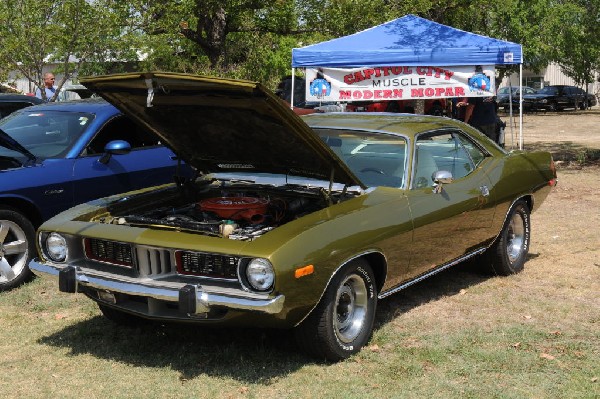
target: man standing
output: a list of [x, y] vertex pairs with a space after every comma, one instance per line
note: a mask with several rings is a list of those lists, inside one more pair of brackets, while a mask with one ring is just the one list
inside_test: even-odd
[[498, 139], [496, 131], [497, 116], [496, 111], [496, 104], [492, 96], [484, 98], [478, 97], [470, 97], [468, 100], [468, 104], [466, 108], [464, 121], [477, 129], [494, 141], [497, 142]]
[[44, 98], [40, 89], [36, 89], [36, 97], [41, 99], [47, 102], [51, 100], [54, 96], [56, 91], [56, 87], [54, 86], [55, 78], [53, 74], [48, 72], [44, 74], [44, 80], [45, 98]]

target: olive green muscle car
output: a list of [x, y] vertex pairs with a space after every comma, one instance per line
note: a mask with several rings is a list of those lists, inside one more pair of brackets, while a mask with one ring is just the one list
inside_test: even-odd
[[321, 359], [341, 360], [360, 350], [370, 339], [378, 300], [466, 259], [483, 253], [496, 274], [509, 275], [523, 269], [530, 242], [530, 212], [538, 208], [556, 182], [556, 173], [550, 153], [507, 152], [468, 125], [447, 118], [399, 114], [349, 113], [315, 114], [301, 118], [258, 83], [167, 73], [135, 73], [82, 79], [83, 83], [143, 126], [155, 132], [184, 161], [193, 166], [198, 174], [192, 179], [177, 178], [174, 184], [113, 196], [77, 206], [45, 222], [38, 231], [39, 257], [29, 265], [36, 274], [55, 276], [61, 292], [81, 292], [96, 302], [104, 315], [117, 323], [134, 324], [145, 319], [206, 324], [292, 328], [302, 349]]

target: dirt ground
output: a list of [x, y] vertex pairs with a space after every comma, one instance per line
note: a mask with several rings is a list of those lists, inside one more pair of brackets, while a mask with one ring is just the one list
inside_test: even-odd
[[[579, 292], [581, 306], [589, 306], [589, 311], [596, 314], [600, 307], [600, 224], [600, 133], [600, 106], [597, 106], [588, 111], [528, 114], [524, 116], [523, 131], [524, 143], [527, 150], [545, 149], [553, 153], [554, 158], [557, 162], [558, 176], [558, 184], [538, 210], [532, 214], [532, 243], [527, 267], [543, 281], [551, 276], [552, 284], [564, 284]], [[580, 154], [585, 151], [594, 155], [592, 160], [587, 162], [582, 167]], [[507, 115], [501, 115], [502, 119], [508, 121]], [[596, 334], [600, 334], [600, 330], [596, 329]], [[599, 319], [592, 323], [597, 325]]]
[[[528, 150], [541, 149], [546, 149], [554, 154], [554, 160], [562, 162], [573, 160], [584, 150], [600, 151], [600, 106], [596, 106], [586, 111], [575, 111], [524, 113], [523, 118], [523, 138], [524, 148]], [[511, 118], [507, 113], [500, 112], [499, 116], [507, 125], [505, 132], [505, 144], [507, 149], [519, 148], [519, 117], [518, 113]]]
[[[585, 258], [596, 266], [596, 282], [600, 273], [600, 238], [600, 171], [600, 106], [596, 106], [589, 110], [583, 111], [571, 111], [525, 114], [523, 120], [523, 136], [524, 148], [528, 150], [544, 149], [552, 152], [557, 163], [559, 182], [539, 211], [540, 215], [534, 214], [536, 225], [536, 231], [545, 233], [533, 236], [540, 246], [549, 246], [554, 256], [547, 258], [548, 267], [552, 267], [556, 256], [570, 256]], [[511, 148], [509, 125], [510, 117], [504, 113], [499, 116], [507, 123], [505, 144], [507, 148]], [[515, 148], [518, 148], [518, 114], [514, 121]], [[581, 162], [583, 151], [594, 156], [588, 158], [582, 167]]]

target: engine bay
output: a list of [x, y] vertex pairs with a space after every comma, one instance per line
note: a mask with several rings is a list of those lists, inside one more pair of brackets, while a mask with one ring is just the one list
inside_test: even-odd
[[[158, 195], [158, 200], [131, 198], [126, 200], [144, 205], [128, 207], [123, 203], [118, 206], [123, 211], [111, 210], [112, 218], [103, 218], [99, 222], [126, 225], [180, 230], [236, 240], [251, 241], [274, 229], [279, 226], [340, 201], [355, 196], [355, 193], [342, 193], [331, 197], [321, 188], [316, 188], [297, 190], [287, 190], [279, 188], [247, 189], [237, 189], [233, 187], [216, 189], [212, 188], [200, 194], [196, 191], [192, 194], [182, 190], [176, 195]], [[125, 208], [135, 208], [135, 212], [127, 213]]]

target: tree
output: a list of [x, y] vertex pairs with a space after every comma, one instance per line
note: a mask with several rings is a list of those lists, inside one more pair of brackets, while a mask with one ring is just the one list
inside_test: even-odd
[[555, 9], [562, 22], [556, 31], [558, 40], [557, 50], [555, 54], [555, 59], [565, 74], [573, 79], [577, 84], [587, 88], [588, 84], [593, 81], [596, 73], [600, 72], [600, 0], [574, 0], [570, 1], [557, 2]]
[[[79, 69], [84, 63], [102, 59], [107, 53], [109, 39], [118, 33], [118, 25], [111, 24], [112, 18], [101, 9], [95, 8], [92, 2], [84, 0], [50, 0], [46, 1], [30, 0], [3, 0], [0, 4], [0, 61], [16, 70], [39, 88], [43, 88], [43, 80], [44, 66], [52, 62], [60, 65], [55, 72], [63, 76], [57, 83], [58, 90], [50, 101], [55, 101], [59, 91], [65, 82], [77, 74]], [[45, 97], [45, 91], [41, 90], [42, 96]]]

